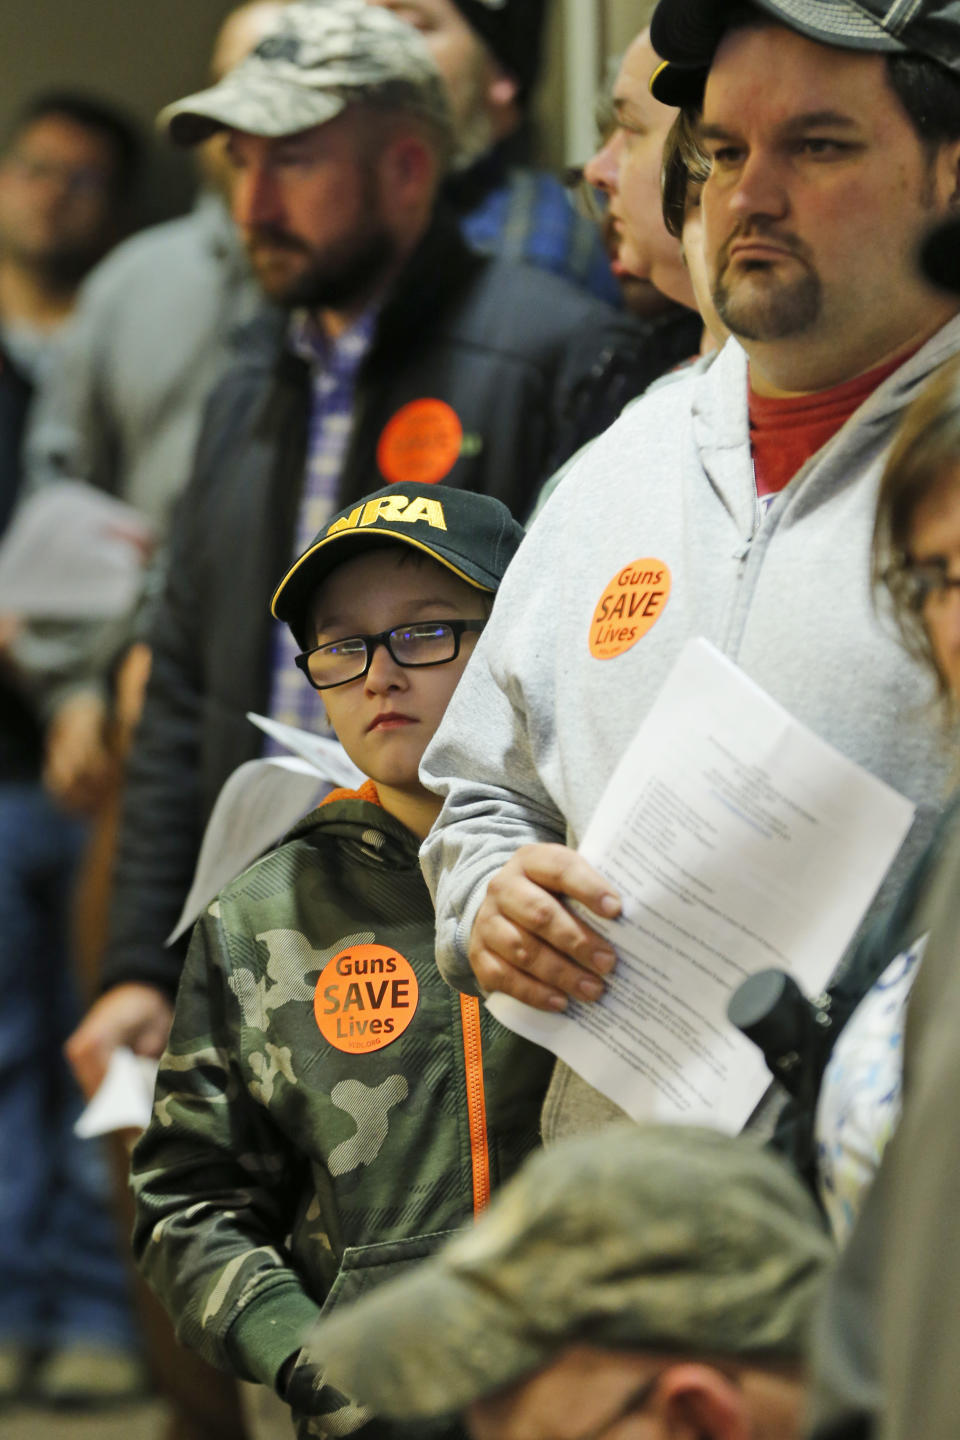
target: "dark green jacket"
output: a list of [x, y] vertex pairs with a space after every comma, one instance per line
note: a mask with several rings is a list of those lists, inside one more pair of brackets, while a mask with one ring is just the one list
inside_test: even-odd
[[[271, 1386], [321, 1312], [354, 1297], [426, 1255], [472, 1215], [476, 1194], [504, 1181], [538, 1142], [538, 1116], [553, 1057], [508, 1032], [444, 984], [435, 967], [433, 911], [419, 870], [416, 837], [380, 807], [371, 784], [358, 793], [339, 792], [301, 823], [284, 845], [254, 865], [222, 892], [196, 926], [182, 980], [169, 1047], [161, 1063], [153, 1119], [134, 1152], [133, 1179], [137, 1207], [133, 1249], [142, 1268], [174, 1318], [180, 1339], [215, 1365]], [[352, 1433], [367, 1417], [298, 1366], [289, 1390], [301, 1437]], [[478, 1032], [483, 1064], [469, 1068], [465, 1057]], [[379, 1423], [364, 1433], [386, 1436], [403, 1432]]]

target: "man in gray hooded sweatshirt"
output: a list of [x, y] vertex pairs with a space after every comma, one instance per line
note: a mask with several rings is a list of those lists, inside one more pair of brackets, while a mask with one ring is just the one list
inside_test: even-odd
[[[613, 770], [688, 638], [703, 634], [817, 734], [916, 802], [918, 818], [887, 883], [894, 887], [927, 835], [948, 773], [923, 677], [873, 610], [868, 557], [875, 493], [886, 450], [905, 406], [934, 369], [960, 350], [960, 304], [920, 279], [913, 253], [926, 228], [960, 203], [960, 4], [921, 0], [907, 11], [878, 0], [759, 0], [755, 6], [704, 0], [660, 0], [650, 34], [667, 62], [650, 82], [657, 99], [703, 105], [701, 140], [712, 164], [703, 199], [706, 250], [716, 308], [734, 337], [716, 359], [638, 401], [580, 457], [541, 514], [511, 567], [480, 645], [422, 765], [425, 782], [446, 797], [442, 814], [421, 855], [438, 910], [438, 962], [448, 981], [467, 991], [503, 991], [545, 1010], [563, 1010], [570, 996], [596, 1001], [616, 960], [608, 944], [566, 908], [571, 897], [599, 915], [619, 912], [619, 896], [574, 850]], [[543, 1117], [546, 1138], [591, 1127], [619, 1112], [561, 1063]]]

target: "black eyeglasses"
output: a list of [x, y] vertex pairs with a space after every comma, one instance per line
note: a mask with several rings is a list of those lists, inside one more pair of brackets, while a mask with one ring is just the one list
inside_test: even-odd
[[98, 196], [107, 193], [111, 186], [110, 175], [94, 166], [77, 165], [37, 156], [21, 151], [11, 155], [12, 165], [18, 170], [22, 178], [30, 183], [56, 181], [71, 195]]
[[429, 621], [396, 626], [380, 633], [355, 635], [322, 645], [296, 656], [296, 662], [314, 688], [321, 690], [348, 683], [367, 674], [377, 647], [382, 644], [396, 663], [404, 667], [423, 667], [447, 663], [458, 657], [462, 634], [482, 632], [486, 619]]
[[884, 581], [896, 600], [916, 613], [922, 611], [929, 600], [935, 598], [942, 599], [950, 589], [960, 589], [960, 576], [949, 576], [946, 560], [937, 559], [923, 562], [915, 562], [906, 557], [899, 562], [889, 567], [884, 574]]

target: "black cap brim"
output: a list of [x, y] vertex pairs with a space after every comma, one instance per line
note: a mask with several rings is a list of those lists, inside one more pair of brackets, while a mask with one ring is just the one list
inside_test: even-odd
[[698, 110], [702, 109], [703, 95], [707, 74], [706, 68], [681, 66], [669, 61], [662, 61], [651, 75], [648, 85], [650, 93], [658, 102], [672, 107]]

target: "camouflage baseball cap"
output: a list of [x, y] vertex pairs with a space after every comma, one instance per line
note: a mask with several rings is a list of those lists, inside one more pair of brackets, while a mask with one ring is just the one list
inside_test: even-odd
[[283, 137], [331, 121], [351, 102], [415, 113], [449, 137], [452, 123], [443, 81], [420, 34], [388, 11], [359, 0], [304, 0], [284, 6], [273, 29], [244, 60], [212, 87], [167, 106], [157, 119], [176, 144], [193, 146], [226, 127], [263, 137]]
[[303, 1351], [322, 1371], [326, 1382], [386, 1418], [413, 1419], [450, 1414], [546, 1365], [568, 1345], [585, 1342], [603, 1348], [749, 1357], [755, 1361], [797, 1359], [804, 1353], [812, 1311], [833, 1252], [812, 1199], [784, 1163], [748, 1140], [692, 1127], [641, 1127], [626, 1123], [541, 1151], [505, 1188], [482, 1219], [413, 1271], [315, 1326]]

